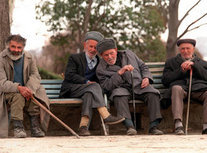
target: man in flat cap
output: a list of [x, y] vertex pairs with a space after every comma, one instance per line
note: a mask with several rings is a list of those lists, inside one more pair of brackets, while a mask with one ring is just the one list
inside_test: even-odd
[[198, 57], [194, 54], [195, 49], [196, 41], [192, 39], [181, 39], [177, 41], [177, 45], [179, 50], [179, 54], [167, 60], [165, 64], [162, 81], [165, 86], [169, 87], [169, 90], [166, 91], [164, 95], [164, 99], [171, 101], [172, 105], [172, 110], [173, 118], [175, 126], [175, 134], [180, 135], [184, 134], [183, 123], [182, 125], [183, 117], [183, 100], [187, 98], [187, 94], [189, 86], [189, 72], [191, 68], [193, 70], [192, 83], [192, 89], [191, 98], [196, 99], [204, 104], [203, 105], [203, 117], [204, 121], [202, 134], [207, 134], [207, 62], [204, 61]]
[[78, 54], [74, 54], [69, 57], [68, 62], [65, 73], [65, 77], [61, 88], [60, 97], [69, 98], [81, 98], [83, 101], [82, 107], [82, 111], [80, 125], [78, 131], [81, 136], [90, 136], [90, 131], [88, 130], [89, 122], [91, 118], [92, 108], [97, 108], [98, 111], [106, 124], [114, 124], [122, 122], [125, 119], [122, 117], [115, 117], [110, 114], [105, 106], [102, 89], [98, 83], [98, 79], [97, 79], [95, 71], [100, 59], [97, 55], [96, 44], [104, 38], [102, 34], [98, 32], [94, 31], [89, 31], [91, 32], [86, 33], [84, 41], [84, 51]]
[[113, 101], [115, 106], [117, 110], [117, 115], [122, 115], [125, 119], [123, 122], [127, 129], [127, 135], [135, 135], [137, 132], [132, 121], [128, 103], [131, 98], [132, 94], [132, 85], [131, 72], [133, 72], [134, 92], [136, 99], [140, 99], [147, 103], [149, 112], [150, 123], [149, 128], [149, 133], [155, 135], [161, 135], [164, 133], [157, 127], [160, 122], [162, 118], [160, 111], [160, 95], [159, 91], [154, 88], [149, 84], [153, 83], [152, 76], [148, 68], [143, 61], [136, 56], [136, 54], [129, 50], [117, 50], [116, 44], [113, 39], [104, 39], [98, 43], [97, 48], [98, 51], [102, 57], [102, 59], [99, 64], [96, 71], [101, 87], [107, 92], [109, 97], [111, 101]]

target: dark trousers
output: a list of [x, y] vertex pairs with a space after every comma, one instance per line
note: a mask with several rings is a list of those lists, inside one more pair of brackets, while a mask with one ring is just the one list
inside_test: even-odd
[[[139, 95], [135, 94], [135, 99], [143, 100], [147, 105], [148, 106], [148, 110], [150, 122], [155, 121], [157, 119], [162, 119], [162, 117], [160, 111], [160, 99], [158, 94], [152, 93], [144, 93], [146, 94]], [[116, 109], [117, 109], [117, 115], [119, 115], [126, 118], [131, 119], [131, 116], [129, 108], [129, 104], [128, 104], [130, 97], [128, 96], [115, 96], [113, 100], [114, 100], [114, 104]]]
[[90, 119], [92, 112], [92, 108], [94, 108], [105, 107], [106, 105], [104, 101], [103, 94], [102, 90], [99, 84], [97, 83], [93, 83], [89, 84], [74, 84], [74, 85], [71, 90], [69, 97], [72, 98], [81, 98], [83, 100], [82, 111], [82, 116], [88, 116]]

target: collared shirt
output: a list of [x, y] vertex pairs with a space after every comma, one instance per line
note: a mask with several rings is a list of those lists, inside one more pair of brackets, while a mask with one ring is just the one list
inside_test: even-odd
[[97, 58], [95, 57], [94, 57], [91, 59], [89, 58], [87, 54], [85, 54], [87, 62], [87, 64], [90, 70], [91, 70], [96, 66], [97, 62]]

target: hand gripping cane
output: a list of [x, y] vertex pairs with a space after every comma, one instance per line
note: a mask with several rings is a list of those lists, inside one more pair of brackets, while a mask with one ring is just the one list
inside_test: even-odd
[[134, 89], [134, 84], [133, 75], [133, 71], [131, 71], [131, 75], [132, 87], [132, 100], [133, 104], [134, 118], [134, 124], [136, 130], [136, 107], [135, 102]]
[[188, 95], [187, 108], [186, 120], [185, 133], [187, 136], [188, 126], [189, 117], [190, 105], [190, 100], [191, 94], [192, 80], [192, 67], [190, 70], [190, 75], [189, 86]]
[[80, 138], [78, 134], [76, 133], [68, 126], [62, 121], [58, 118], [50, 111], [43, 105], [34, 98], [34, 96], [31, 97], [31, 98], [35, 104], [39, 106], [39, 107], [45, 111], [57, 121], [68, 130], [75, 136], [78, 138]]

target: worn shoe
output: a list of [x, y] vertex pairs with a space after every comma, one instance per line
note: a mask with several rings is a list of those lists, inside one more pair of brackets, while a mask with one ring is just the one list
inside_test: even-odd
[[24, 128], [23, 124], [21, 120], [13, 120], [14, 133], [14, 137], [17, 138], [23, 138], [27, 137], [27, 135], [24, 129]]
[[44, 137], [45, 135], [45, 133], [41, 130], [42, 129], [38, 127], [35, 127], [31, 128], [31, 136], [34, 137]]
[[203, 134], [207, 134], [207, 128], [203, 130], [202, 133]]
[[184, 131], [183, 127], [177, 127], [175, 130], [175, 134], [178, 135], [184, 135]]
[[81, 126], [78, 130], [78, 134], [81, 136], [90, 136], [91, 134], [87, 127], [85, 126]]
[[27, 135], [24, 129], [19, 127], [15, 127], [17, 128], [14, 128], [14, 137], [17, 138], [26, 138], [27, 136]]
[[155, 126], [149, 129], [149, 134], [154, 135], [163, 135], [164, 133]]
[[133, 128], [135, 127], [129, 127], [127, 130], [127, 135], [136, 135], [137, 133], [137, 131]]
[[44, 137], [45, 135], [45, 134], [40, 127], [39, 120], [39, 116], [32, 116], [30, 117], [31, 131], [31, 136], [34, 137]]
[[104, 120], [105, 124], [110, 124], [108, 125], [117, 124], [125, 120], [125, 118], [124, 118], [120, 116], [121, 117], [117, 117], [110, 115], [105, 119]]

